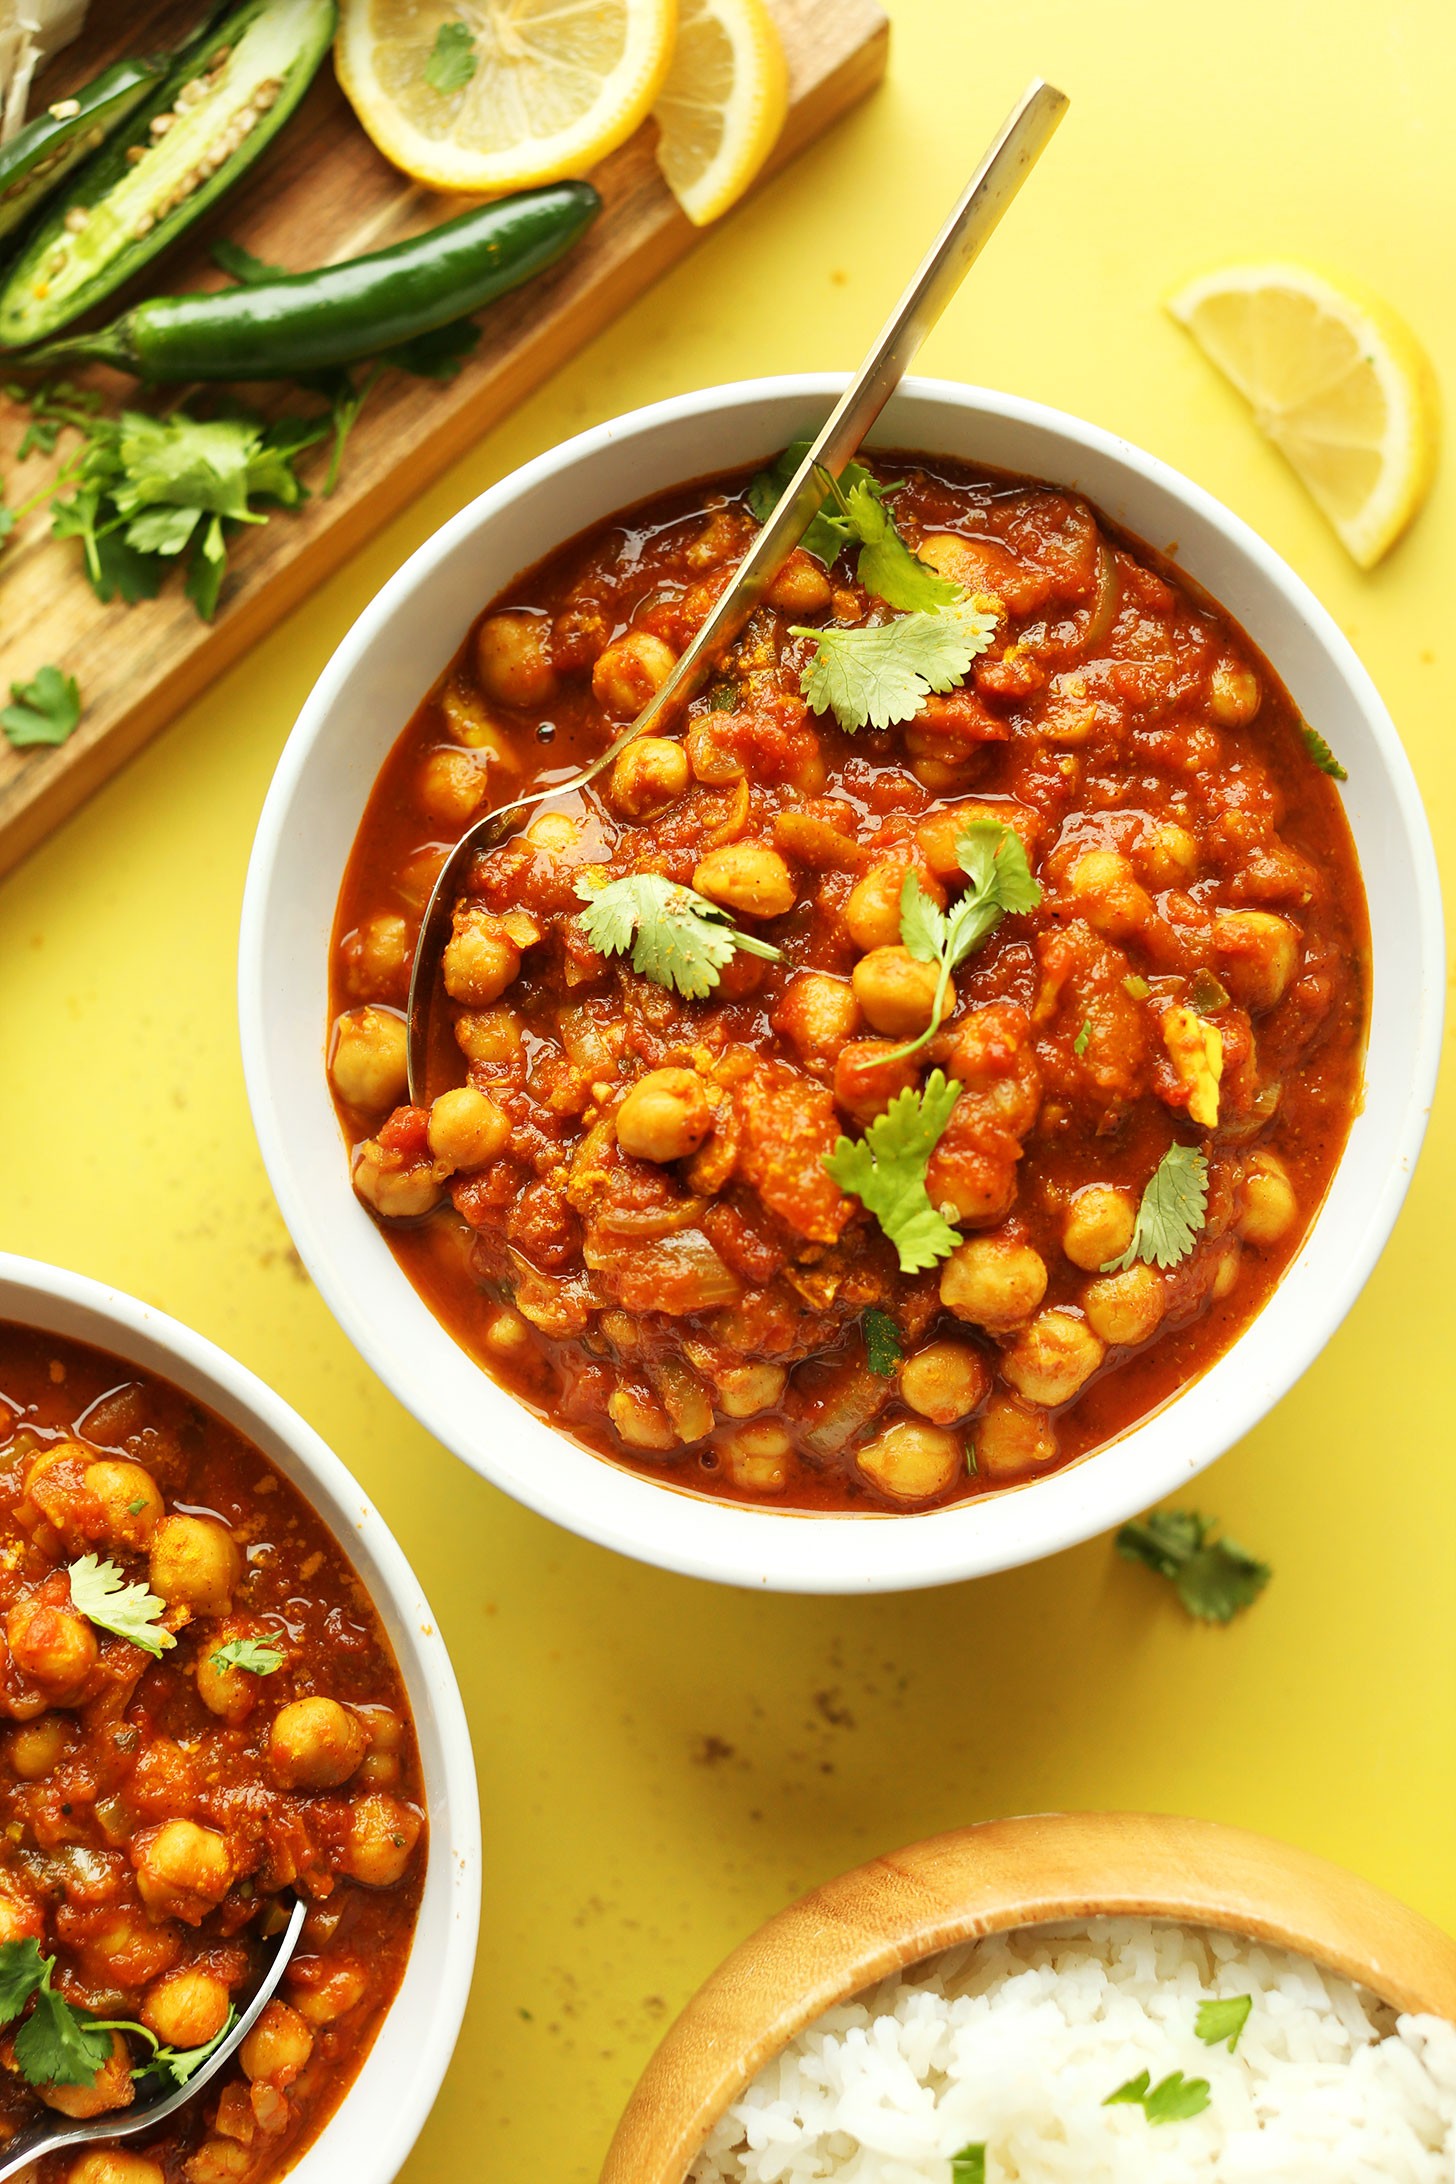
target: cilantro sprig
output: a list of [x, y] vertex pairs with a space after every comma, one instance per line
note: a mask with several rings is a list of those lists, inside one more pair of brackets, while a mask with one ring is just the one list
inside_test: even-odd
[[11, 682], [11, 703], [0, 710], [0, 728], [11, 745], [18, 749], [64, 744], [79, 723], [82, 708], [78, 681], [51, 664], [43, 665], [29, 683]]
[[955, 854], [970, 883], [955, 906], [946, 913], [932, 900], [913, 871], [906, 873], [900, 894], [900, 928], [903, 945], [917, 961], [939, 964], [939, 972], [928, 1026], [916, 1038], [894, 1050], [885, 1060], [899, 1060], [923, 1048], [939, 1026], [952, 974], [995, 930], [1004, 915], [1030, 912], [1041, 900], [1042, 889], [1031, 872], [1024, 845], [1014, 828], [996, 820], [971, 823], [957, 838]]
[[889, 1314], [877, 1308], [869, 1308], [864, 1312], [861, 1323], [866, 1347], [866, 1361], [869, 1372], [881, 1377], [892, 1377], [904, 1354], [896, 1324]]
[[147, 2060], [131, 2074], [135, 2079], [161, 2073], [177, 2085], [185, 2085], [227, 2036], [236, 2020], [236, 2010], [230, 2010], [223, 2026], [209, 2042], [188, 2050], [164, 2044], [144, 2024], [131, 2020], [104, 2020], [89, 2016], [56, 1992], [52, 1983], [57, 1958], [43, 1955], [34, 1937], [0, 1943], [0, 2027], [15, 2022], [29, 2002], [33, 2006], [12, 2041], [15, 2060], [26, 2081], [34, 2087], [90, 2086], [111, 2056], [113, 2033], [139, 2038], [151, 2048]]
[[1199, 2041], [1211, 2046], [1223, 2044], [1233, 2054], [1253, 2008], [1253, 2001], [1250, 1995], [1222, 1998], [1212, 1998], [1201, 2003], [1196, 2013], [1195, 2032]]
[[140, 1582], [127, 1584], [119, 1567], [110, 1561], [101, 1562], [93, 1552], [71, 1563], [68, 1573], [73, 1607], [94, 1625], [130, 1641], [155, 1659], [178, 1643], [174, 1635], [159, 1624], [167, 1604]]
[[[898, 487], [881, 483], [865, 465], [851, 461], [842, 471], [837, 487], [826, 471], [821, 473], [825, 491], [818, 510], [799, 543], [830, 571], [855, 535], [851, 519], [844, 513], [844, 499], [859, 489], [878, 501]], [[791, 483], [812, 442], [806, 436], [789, 444], [770, 467], [754, 475], [745, 496], [750, 511], [760, 523], [766, 523]]]
[[1258, 1598], [1273, 1575], [1271, 1567], [1225, 1536], [1216, 1536], [1217, 1521], [1191, 1510], [1163, 1509], [1121, 1527], [1116, 1536], [1117, 1552], [1125, 1559], [1139, 1563], [1171, 1582], [1183, 1607], [1195, 1619], [1226, 1624]]
[[1103, 2106], [1127, 2103], [1141, 2107], [1150, 2126], [1192, 2119], [1210, 2106], [1210, 2088], [1207, 2080], [1199, 2078], [1187, 2079], [1181, 2071], [1173, 2071], [1155, 2086], [1150, 2083], [1150, 2072], [1145, 2069], [1105, 2098]]
[[958, 1232], [932, 1203], [924, 1186], [929, 1160], [947, 1124], [962, 1087], [938, 1069], [931, 1073], [922, 1091], [907, 1087], [868, 1127], [859, 1141], [842, 1135], [821, 1164], [841, 1189], [859, 1198], [897, 1250], [901, 1272], [914, 1273], [925, 1270], [949, 1254], [959, 1240]]
[[1142, 1193], [1132, 1238], [1124, 1251], [1101, 1265], [1104, 1273], [1124, 1271], [1138, 1260], [1165, 1268], [1175, 1265], [1191, 1252], [1205, 1222], [1208, 1192], [1208, 1163], [1202, 1151], [1176, 1141], [1162, 1158]]
[[717, 986], [723, 965], [739, 950], [767, 960], [779, 960], [780, 949], [738, 929], [721, 907], [693, 890], [654, 873], [630, 874], [599, 887], [584, 879], [578, 882], [578, 893], [586, 904], [581, 920], [592, 945], [606, 956], [630, 951], [633, 969], [689, 999], [703, 999]]
[[284, 1665], [284, 1654], [266, 1641], [246, 1637], [229, 1640], [214, 1650], [210, 1657], [211, 1665], [220, 1671], [234, 1668], [260, 1676], [271, 1675]]
[[902, 614], [886, 622], [845, 626], [792, 626], [791, 634], [814, 639], [815, 650], [800, 674], [801, 689], [816, 714], [833, 713], [840, 727], [850, 734], [868, 725], [878, 730], [915, 718], [929, 694], [946, 692], [962, 682], [973, 660], [988, 647], [996, 626], [996, 616], [961, 598], [953, 605]]

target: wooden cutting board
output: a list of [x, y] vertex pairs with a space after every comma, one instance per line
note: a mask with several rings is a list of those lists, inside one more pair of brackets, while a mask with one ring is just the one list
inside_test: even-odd
[[[692, 246], [699, 232], [683, 217], [657, 171], [651, 122], [591, 174], [606, 208], [582, 245], [559, 266], [489, 309], [482, 341], [456, 380], [445, 385], [387, 372], [353, 430], [338, 490], [234, 536], [220, 608], [212, 625], [200, 622], [173, 575], [154, 602], [101, 605], [85, 579], [76, 542], [51, 539], [45, 505], [20, 524], [0, 554], [0, 700], [47, 662], [78, 678], [84, 705], [82, 723], [63, 747], [19, 753], [0, 739], [0, 872], [14, 864], [343, 558]], [[218, 234], [237, 239], [265, 260], [299, 268], [380, 248], [464, 208], [405, 179], [382, 158], [354, 119], [326, 63], [305, 102], [254, 171], [176, 253], [155, 262], [143, 279], [153, 293], [222, 284], [207, 247]], [[889, 27], [875, 0], [771, 0], [790, 62], [792, 103], [769, 173], [783, 165], [877, 83], [885, 69]], [[199, 17], [196, 0], [96, 0], [85, 33], [48, 71], [31, 111], [69, 91], [119, 54], [170, 44]], [[75, 438], [64, 435], [54, 458], [15, 459], [27, 416], [17, 403], [0, 397], [0, 498], [15, 506], [44, 484]], [[262, 414], [309, 406], [297, 393], [256, 385], [242, 391]], [[112, 403], [133, 397], [134, 384], [109, 372], [87, 375]], [[327, 465], [327, 449], [305, 458], [304, 475], [318, 484]]]

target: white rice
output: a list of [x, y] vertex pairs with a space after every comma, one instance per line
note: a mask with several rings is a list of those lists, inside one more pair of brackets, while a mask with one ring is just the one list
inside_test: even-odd
[[[692, 2184], [951, 2184], [951, 2157], [968, 2144], [985, 2143], [987, 2184], [1252, 2184], [1452, 2184], [1456, 2177], [1456, 2026], [1429, 2016], [1397, 2016], [1364, 1992], [1299, 1956], [1212, 1932], [1135, 1920], [1019, 1930], [939, 1957], [824, 2015], [761, 2073], [714, 2130], [689, 2174]], [[1106, 2096], [1145, 2069], [1154, 2086], [1174, 2070], [1209, 2082], [1210, 2106], [1189, 2120], [1151, 2125], [1139, 2105], [1103, 2106]], [[1254, 2002], [1234, 2053], [1200, 2042], [1193, 2026], [1200, 2001], [1246, 1995]]]

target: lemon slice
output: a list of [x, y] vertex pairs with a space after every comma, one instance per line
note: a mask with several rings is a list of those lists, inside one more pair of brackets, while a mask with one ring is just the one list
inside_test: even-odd
[[1226, 267], [1196, 280], [1168, 300], [1167, 308], [1251, 405], [1260, 428], [1286, 457], [1359, 566], [1370, 568], [1388, 551], [1422, 504], [1433, 477], [1439, 441], [1439, 404], [1433, 367], [1410, 329], [1389, 305], [1369, 293], [1357, 293], [1304, 266], [1281, 262]]
[[679, 0], [679, 24], [671, 64], [653, 111], [660, 130], [657, 162], [684, 211], [695, 224], [704, 225], [719, 217], [748, 188], [768, 156], [782, 128], [788, 104], [788, 72], [781, 42], [764, 0]]
[[[335, 52], [339, 80], [366, 130], [385, 156], [415, 179], [442, 190], [491, 195], [583, 172], [620, 144], [646, 116], [662, 84], [672, 52], [677, 0], [344, 0]], [[435, 41], [443, 28], [447, 36], [438, 55]]]

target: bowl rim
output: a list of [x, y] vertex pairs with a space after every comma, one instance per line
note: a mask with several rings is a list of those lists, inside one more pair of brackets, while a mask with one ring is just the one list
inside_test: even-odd
[[1456, 1939], [1377, 1885], [1316, 1854], [1242, 1828], [1169, 1814], [1060, 1811], [984, 1821], [942, 1833], [838, 1875], [772, 1915], [724, 1959], [692, 1995], [649, 2059], [626, 2104], [601, 2169], [599, 2184], [680, 2184], [707, 2134], [760, 2069], [828, 2009], [945, 1950], [1013, 1929], [1125, 1916], [1212, 1928], [1300, 1953], [1402, 2009], [1456, 2018]]
[[[371, 2135], [369, 2165], [350, 2167], [359, 2184], [390, 2184], [407, 2158], [439, 2095], [462, 2024], [474, 1967], [480, 1917], [482, 1854], [478, 1789], [470, 1735], [461, 1695], [442, 1635], [405, 1554], [359, 1482], [311, 1425], [248, 1367], [189, 1326], [127, 1292], [60, 1266], [0, 1251], [0, 1318], [110, 1351], [123, 1362], [167, 1378], [266, 1449], [269, 1440], [287, 1450], [303, 1477], [292, 1479], [358, 1573], [355, 1542], [382, 1581], [382, 1602], [372, 1581], [364, 1587], [383, 1618], [416, 1722], [430, 1834], [424, 1893], [401, 1984], [344, 2094], [286, 2172], [302, 2184], [323, 2184], [331, 2166], [330, 2136], [368, 2074], [409, 1979], [433, 1873], [444, 1905], [445, 1950], [429, 1965], [429, 2022], [412, 2010], [409, 2023], [419, 2059], [408, 2082], [397, 2076]], [[429, 1767], [425, 1721], [438, 1734], [440, 1766]], [[88, 1331], [78, 1332], [66, 1323], [79, 1315]]]
[[[1400, 833], [1409, 894], [1402, 934], [1421, 975], [1400, 1124], [1362, 1201], [1359, 1245], [1322, 1269], [1321, 1302], [1263, 1373], [1219, 1388], [1217, 1445], [1193, 1459], [1169, 1447], [1156, 1462], [1137, 1439], [1210, 1375], [1093, 1456], [1002, 1493], [927, 1512], [880, 1516], [823, 1514], [715, 1503], [589, 1456], [615, 1483], [593, 1483], [585, 1513], [549, 1463], [493, 1465], [490, 1447], [459, 1445], [466, 1437], [451, 1404], [356, 1302], [345, 1257], [331, 1250], [313, 1206], [318, 1187], [295, 1170], [288, 1141], [286, 1101], [275, 1096], [269, 1038], [268, 908], [288, 858], [291, 808], [314, 747], [355, 676], [401, 612], [414, 612], [432, 577], [501, 515], [574, 466], [677, 426], [785, 403], [831, 403], [848, 381], [844, 372], [772, 375], [684, 393], [605, 421], [542, 453], [470, 501], [414, 551], [357, 617], [317, 679], [286, 742], [263, 807], [248, 868], [240, 928], [239, 1001], [242, 1060], [255, 1131], [286, 1224], [321, 1294], [350, 1341], [410, 1412], [444, 1445], [537, 1512], [594, 1541], [678, 1573], [760, 1589], [831, 1593], [916, 1589], [987, 1574], [1077, 1545], [1173, 1492], [1258, 1423], [1310, 1365], [1346, 1316], [1388, 1239], [1420, 1153], [1439, 1063], [1444, 989], [1444, 933], [1435, 852], [1413, 773], [1391, 718], [1349, 641], [1305, 584], [1243, 520], [1166, 463], [1107, 430], [1029, 399], [942, 379], [907, 378], [876, 430], [892, 446], [896, 406], [942, 405], [1050, 438], [1068, 458], [1100, 461], [1162, 497], [1229, 547], [1333, 670], [1370, 734]], [[1005, 1512], [1031, 1496], [1038, 1512], [1032, 1527]], [[1208, 1371], [1215, 1374], [1237, 1354], [1262, 1313]], [[1325, 1212], [1320, 1209], [1294, 1263], [1309, 1253]]]

